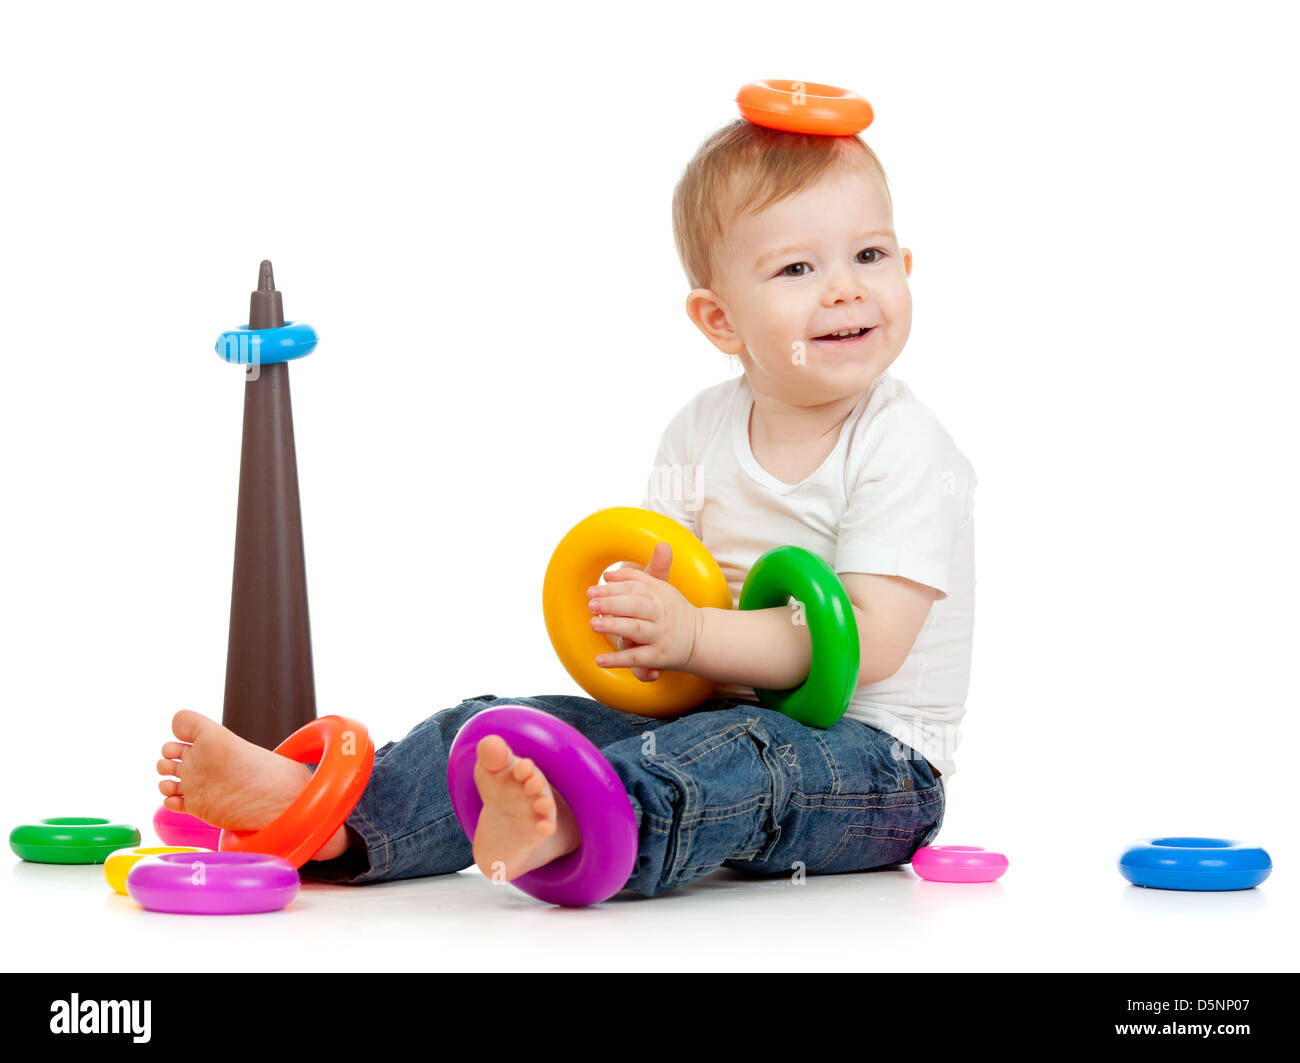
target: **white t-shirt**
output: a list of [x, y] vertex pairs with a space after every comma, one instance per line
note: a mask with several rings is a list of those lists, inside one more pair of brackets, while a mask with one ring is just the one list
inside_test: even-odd
[[[728, 579], [735, 606], [748, 571], [761, 554], [779, 545], [799, 545], [827, 561], [835, 571], [898, 575], [938, 589], [938, 595], [905, 663], [892, 678], [858, 688], [845, 715], [885, 732], [924, 755], [944, 776], [951, 776], [969, 682], [974, 612], [973, 494], [977, 481], [973, 468], [934, 415], [901, 381], [882, 373], [842, 425], [835, 448], [816, 471], [797, 485], [781, 482], [762, 468], [752, 454], [748, 426], [754, 396], [744, 374], [702, 391], [673, 417], [661, 439], [641, 505], [676, 519], [702, 540]], [[714, 695], [756, 699], [752, 687], [723, 684]]]

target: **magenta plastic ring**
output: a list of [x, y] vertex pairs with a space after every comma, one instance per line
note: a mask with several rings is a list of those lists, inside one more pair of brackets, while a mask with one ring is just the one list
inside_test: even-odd
[[518, 889], [540, 900], [563, 906], [581, 906], [603, 902], [626, 885], [635, 864], [638, 847], [635, 814], [621, 779], [596, 747], [576, 729], [541, 710], [521, 705], [503, 705], [478, 712], [458, 732], [449, 754], [448, 783], [455, 814], [467, 836], [472, 840], [483, 805], [473, 779], [478, 741], [491, 734], [502, 735], [515, 755], [532, 759], [572, 809], [583, 839], [576, 851], [511, 881]]
[[165, 805], [161, 805], [155, 813], [152, 821], [155, 832], [165, 845], [210, 849], [215, 851], [218, 847], [221, 830], [192, 815], [171, 810]]
[[155, 911], [186, 914], [246, 914], [278, 910], [293, 900], [299, 889], [300, 881], [297, 869], [286, 860], [267, 854], [231, 852], [169, 853], [143, 857], [127, 872], [126, 887], [128, 894], [143, 907]]
[[993, 882], [1004, 874], [1008, 866], [1006, 855], [971, 846], [927, 846], [917, 850], [911, 861], [913, 869], [922, 878], [929, 881], [964, 883]]

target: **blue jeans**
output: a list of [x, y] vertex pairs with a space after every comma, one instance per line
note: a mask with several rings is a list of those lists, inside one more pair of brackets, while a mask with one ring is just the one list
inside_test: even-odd
[[626, 888], [650, 897], [685, 884], [725, 866], [760, 874], [788, 876], [798, 868], [809, 874], [856, 871], [905, 863], [940, 831], [945, 805], [944, 784], [924, 758], [882, 732], [846, 717], [827, 730], [814, 729], [752, 702], [712, 698], [687, 716], [664, 721], [616, 711], [595, 700], [570, 694], [507, 699], [483, 694], [427, 718], [400, 741], [378, 748], [371, 781], [345, 824], [365, 843], [333, 861], [307, 863], [300, 871], [305, 879], [355, 884], [455, 872], [473, 864], [471, 845], [454, 815], [446, 782], [448, 751], [459, 728], [474, 714], [499, 704], [521, 704], [541, 709], [574, 726], [600, 748], [625, 785], [636, 814], [640, 851]]

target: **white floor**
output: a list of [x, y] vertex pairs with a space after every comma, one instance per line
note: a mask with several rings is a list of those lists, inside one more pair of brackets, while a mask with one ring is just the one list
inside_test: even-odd
[[807, 879], [805, 884], [747, 878], [727, 870], [657, 899], [625, 894], [597, 907], [575, 911], [550, 907], [473, 872], [357, 888], [307, 884], [283, 912], [241, 917], [194, 917], [149, 913], [107, 889], [100, 867], [13, 863], [0, 880], [5, 969], [15, 971], [257, 970], [812, 971], [1230, 971], [1295, 970], [1296, 960], [1282, 940], [1294, 931], [1295, 890], [1276, 874], [1257, 889], [1230, 893], [1185, 893], [1142, 889], [1128, 885], [1114, 869], [1113, 852], [1081, 848], [1056, 860], [1027, 844], [1009, 852], [1013, 864], [1003, 881], [983, 886], [925, 883], [906, 868]]

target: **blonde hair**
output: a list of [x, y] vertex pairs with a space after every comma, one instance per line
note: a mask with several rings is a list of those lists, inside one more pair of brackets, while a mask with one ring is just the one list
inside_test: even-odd
[[737, 119], [713, 133], [699, 147], [675, 187], [672, 204], [673, 229], [677, 252], [692, 288], [711, 288], [716, 264], [715, 255], [729, 225], [745, 213], [755, 213], [814, 184], [835, 165], [869, 164], [879, 173], [892, 208], [886, 175], [874, 151], [858, 136], [825, 136], [779, 131]]

